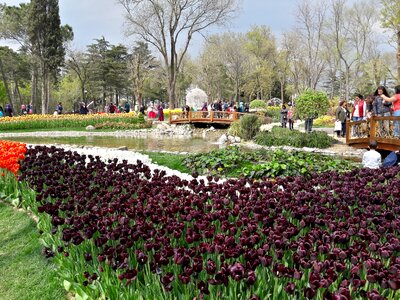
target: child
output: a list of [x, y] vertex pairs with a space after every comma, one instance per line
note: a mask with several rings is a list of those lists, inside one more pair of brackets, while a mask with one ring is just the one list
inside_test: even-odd
[[371, 140], [369, 144], [369, 151], [365, 152], [363, 156], [362, 163], [363, 167], [365, 168], [376, 169], [382, 166], [382, 161], [381, 155], [380, 153], [376, 151], [377, 147], [378, 146], [376, 141], [375, 140]]

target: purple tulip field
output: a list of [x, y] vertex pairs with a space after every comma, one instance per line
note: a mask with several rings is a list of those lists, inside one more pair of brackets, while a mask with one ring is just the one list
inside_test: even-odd
[[310, 178], [288, 177], [271, 180], [230, 179], [224, 180], [208, 176], [208, 182], [196, 177], [191, 181], [166, 176], [164, 171], [152, 171], [139, 161], [135, 164], [115, 160], [104, 162], [98, 157], [86, 156], [54, 147], [37, 146], [29, 148], [21, 164], [19, 180], [26, 182], [36, 193], [36, 199], [24, 204], [39, 215], [39, 227], [45, 247], [44, 254], [54, 259], [66, 289], [82, 299], [339, 299], [400, 299], [400, 167], [375, 170], [357, 169], [347, 173], [328, 172], [314, 175]]

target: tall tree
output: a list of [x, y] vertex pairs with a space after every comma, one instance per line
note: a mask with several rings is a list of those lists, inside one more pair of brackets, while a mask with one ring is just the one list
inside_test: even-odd
[[[42, 113], [47, 113], [48, 109], [50, 93], [50, 81], [56, 79], [58, 72], [64, 61], [65, 51], [64, 43], [65, 39], [72, 37], [72, 29], [68, 26], [67, 30], [62, 29], [60, 20], [58, 0], [32, 0], [30, 5], [29, 20], [29, 29], [28, 33], [30, 42], [32, 46], [32, 54], [36, 57], [40, 64], [41, 80], [41, 98], [42, 96], [41, 107]], [[68, 36], [64, 35], [68, 32]]]
[[241, 89], [243, 86], [245, 77], [248, 73], [250, 65], [250, 57], [249, 53], [245, 51], [244, 47], [240, 47], [239, 45], [245, 45], [246, 39], [244, 35], [240, 33], [234, 33], [230, 32], [222, 35], [219, 40], [220, 46], [220, 54], [225, 65], [227, 69], [227, 73], [230, 78], [234, 84], [235, 87], [234, 92], [236, 102], [239, 102], [240, 99]]
[[[340, 60], [344, 67], [343, 71], [345, 78], [345, 99], [349, 101], [350, 94], [355, 88], [354, 80], [360, 75], [359, 72], [366, 55], [367, 46], [373, 41], [370, 40], [374, 25], [376, 24], [376, 8], [366, 2], [357, 2], [350, 8], [346, 7], [346, 0], [332, 0], [330, 8], [332, 13], [332, 18], [330, 29], [332, 27], [331, 36], [335, 44], [336, 51]], [[362, 10], [362, 14], [358, 13]]]
[[276, 50], [275, 39], [270, 29], [265, 26], [255, 26], [246, 35], [245, 49], [250, 55], [250, 61], [251, 67], [248, 76], [247, 84], [245, 86], [245, 90], [247, 90], [250, 97], [254, 95], [258, 99], [265, 99], [265, 96], [270, 94], [274, 80], [274, 59], [276, 56]]
[[[181, 67], [182, 61], [195, 34], [204, 32], [208, 28], [213, 25], [219, 25], [223, 24], [230, 19], [237, 6], [237, 0], [221, 0], [217, 1], [213, 0], [118, 0], [120, 4], [124, 7], [127, 13], [126, 20], [130, 26], [127, 33], [131, 35], [136, 35], [156, 48], [162, 56], [166, 71], [168, 82], [169, 107], [173, 109], [176, 95], [176, 86], [177, 76]], [[181, 51], [178, 46], [182, 46]]]
[[302, 73], [304, 74], [305, 82], [305, 88], [310, 89], [316, 89], [321, 79], [322, 74], [325, 68], [326, 63], [323, 57], [324, 50], [323, 45], [324, 26], [326, 17], [326, 5], [321, 2], [316, 3], [308, 0], [304, 0], [297, 6], [297, 21], [298, 27], [296, 31], [302, 41], [299, 45], [304, 53], [302, 65]]
[[77, 76], [79, 81], [80, 86], [81, 98], [83, 102], [87, 103], [86, 96], [87, 92], [86, 87], [86, 85], [89, 79], [89, 71], [88, 73], [90, 61], [88, 59], [86, 54], [82, 52], [78, 51], [70, 51], [68, 54], [68, 58], [66, 62], [66, 65], [68, 69], [73, 71]]
[[400, 6], [398, 0], [381, 0], [383, 7], [381, 11], [382, 17], [382, 25], [386, 28], [392, 29], [396, 37], [397, 49], [397, 79], [400, 83]]
[[104, 37], [94, 40], [97, 42], [88, 46], [88, 58], [90, 62], [89, 69], [88, 69], [90, 78], [97, 91], [97, 94], [100, 94], [102, 99], [103, 105], [105, 105], [107, 97], [112, 101], [118, 102], [120, 93], [125, 89], [127, 83], [128, 73], [127, 65], [128, 59], [127, 48], [122, 45], [112, 45]]
[[20, 91], [20, 85], [24, 85], [29, 79], [29, 66], [26, 55], [22, 53], [18, 53], [7, 47], [0, 47], [0, 74], [3, 81], [8, 101], [14, 108], [17, 105], [21, 105], [27, 99], [23, 99]]
[[135, 46], [129, 60], [129, 67], [132, 80], [133, 91], [139, 108], [144, 104], [142, 102], [145, 83], [149, 77], [150, 73], [156, 66], [155, 58], [152, 55], [147, 43], [140, 41], [135, 44]]
[[28, 34], [30, 25], [29, 16], [30, 4], [20, 4], [19, 7], [15, 6], [8, 6], [4, 4], [0, 4], [0, 39], [11, 40], [17, 42], [21, 46], [21, 50], [29, 55], [30, 55], [31, 75], [31, 103], [33, 103], [34, 112], [37, 113], [38, 101], [38, 93], [37, 89], [38, 75], [38, 62], [36, 58], [32, 56], [32, 45]]

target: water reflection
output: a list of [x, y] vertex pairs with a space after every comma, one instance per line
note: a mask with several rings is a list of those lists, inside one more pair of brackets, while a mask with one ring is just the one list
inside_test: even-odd
[[82, 137], [20, 137], [6, 138], [10, 140], [22, 142], [30, 144], [63, 144], [89, 146], [94, 146], [112, 148], [116, 148], [124, 146], [131, 150], [146, 151], [163, 151], [180, 152], [199, 153], [208, 152], [214, 149], [218, 149], [219, 145], [211, 143], [212, 141], [197, 137], [189, 138], [171, 138], [173, 137], [159, 139], [147, 137], [145, 138], [122, 137], [98, 136], [86, 136]]

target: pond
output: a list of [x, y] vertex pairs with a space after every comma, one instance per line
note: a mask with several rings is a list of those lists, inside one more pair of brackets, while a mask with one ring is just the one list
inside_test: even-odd
[[221, 145], [216, 144], [211, 141], [200, 137], [184, 138], [172, 138], [174, 137], [163, 138], [145, 137], [147, 138], [127, 137], [93, 136], [71, 137], [25, 137], [7, 137], [7, 140], [16, 141], [31, 144], [62, 144], [88, 146], [94, 146], [110, 148], [116, 148], [126, 146], [129, 150], [146, 151], [159, 151], [178, 152], [201, 153], [208, 152], [215, 149], [218, 149]]

